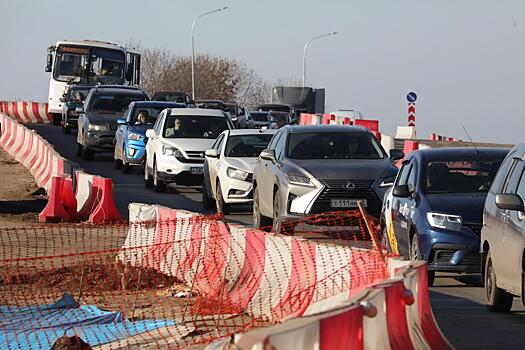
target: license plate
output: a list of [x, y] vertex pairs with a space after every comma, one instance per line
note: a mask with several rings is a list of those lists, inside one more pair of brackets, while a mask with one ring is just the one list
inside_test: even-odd
[[190, 169], [190, 174], [195, 175], [202, 175], [203, 171], [202, 167], [193, 167], [191, 168]]
[[358, 206], [358, 202], [362, 202], [363, 207], [367, 207], [367, 202], [366, 200], [354, 199], [333, 199], [335, 200], [331, 200], [331, 207], [334, 208], [357, 208]]

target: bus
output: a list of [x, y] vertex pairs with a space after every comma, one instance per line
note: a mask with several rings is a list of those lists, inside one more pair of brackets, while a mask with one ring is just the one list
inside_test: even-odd
[[101, 84], [124, 85], [140, 85], [140, 64], [141, 56], [137, 51], [112, 43], [93, 40], [69, 41], [58, 41], [56, 45], [48, 47], [47, 59], [45, 71], [51, 73], [49, 86], [48, 111], [53, 116], [53, 125], [60, 125], [63, 105], [63, 96], [69, 84]]

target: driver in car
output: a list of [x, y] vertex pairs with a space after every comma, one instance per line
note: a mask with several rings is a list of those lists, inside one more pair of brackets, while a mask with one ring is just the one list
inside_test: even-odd
[[135, 125], [147, 125], [148, 118], [149, 116], [147, 111], [141, 111], [137, 116], [137, 121], [136, 119]]

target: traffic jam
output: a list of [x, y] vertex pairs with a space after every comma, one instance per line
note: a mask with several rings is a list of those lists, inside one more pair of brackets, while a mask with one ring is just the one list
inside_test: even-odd
[[[364, 127], [351, 125], [299, 125], [303, 106], [282, 103], [264, 104], [251, 108], [218, 100], [194, 100], [182, 91], [159, 91], [150, 98], [140, 88], [140, 53], [113, 44], [82, 41], [78, 42], [59, 42], [49, 51], [46, 71], [50, 72], [49, 111], [53, 116], [53, 125], [61, 127], [65, 135], [76, 134], [70, 138], [72, 148], [76, 142], [77, 155], [84, 160], [93, 160], [100, 152], [113, 153], [114, 167], [126, 173], [143, 173], [144, 186], [158, 193], [166, 192], [169, 185], [202, 187], [202, 212], [228, 214], [241, 204], [252, 206], [253, 226], [293, 235], [293, 229], [286, 222], [315, 214], [340, 210], [358, 210], [359, 203], [379, 222], [381, 239], [390, 252], [412, 260], [425, 260], [429, 265], [429, 285], [433, 285], [435, 272], [478, 274], [486, 294], [486, 303], [492, 311], [510, 311], [515, 296], [522, 297], [525, 260], [524, 217], [525, 180], [524, 145], [507, 148], [452, 147], [418, 150], [405, 155], [401, 149], [385, 150], [372, 131]], [[333, 115], [347, 115], [356, 120], [363, 118], [357, 111], [335, 111]], [[82, 63], [89, 57], [97, 57], [89, 62], [92, 71], [86, 73]], [[499, 237], [503, 231], [507, 237], [503, 242]]]

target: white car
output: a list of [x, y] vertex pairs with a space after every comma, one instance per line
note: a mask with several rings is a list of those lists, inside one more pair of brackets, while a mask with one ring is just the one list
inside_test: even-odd
[[222, 111], [207, 109], [185, 108], [166, 109], [160, 113], [153, 128], [146, 131], [147, 142], [146, 146], [145, 183], [146, 187], [153, 187], [158, 192], [164, 192], [168, 183], [176, 183], [180, 185], [202, 185], [202, 172], [204, 161], [204, 152], [211, 147], [217, 137], [225, 130], [231, 130], [233, 126], [229, 118]]
[[205, 151], [203, 194], [203, 204], [205, 209], [215, 209], [220, 213], [228, 213], [230, 204], [247, 203], [252, 202], [252, 185], [253, 171], [257, 158], [262, 150], [266, 149], [276, 130], [246, 130], [226, 130], [217, 139], [211, 149]]

